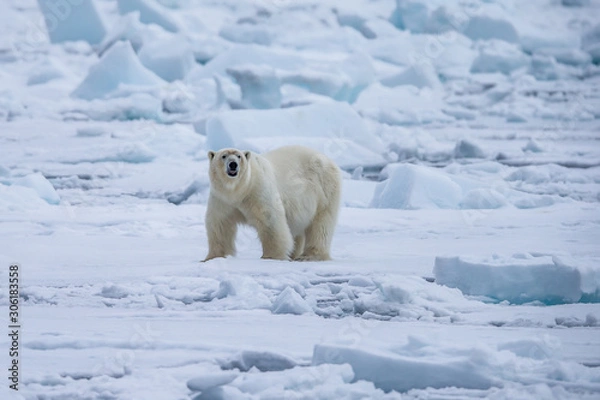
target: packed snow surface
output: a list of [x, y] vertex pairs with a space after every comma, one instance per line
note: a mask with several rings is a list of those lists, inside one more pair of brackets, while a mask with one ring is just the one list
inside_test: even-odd
[[[8, 267], [17, 263], [20, 269], [19, 392], [0, 384], [0, 399], [511, 399], [596, 399], [600, 397], [600, 5], [599, 0], [382, 0], [206, 1], [170, 0], [12, 0], [0, 2], [0, 263], [0, 313], [6, 328], [9, 306]], [[315, 263], [262, 260], [257, 234], [246, 226], [237, 231], [237, 256], [200, 263], [207, 253], [205, 217], [209, 188], [207, 151], [231, 146], [261, 153], [291, 143], [313, 147], [333, 159], [343, 171], [342, 205], [332, 247], [332, 261]], [[9, 335], [1, 335], [2, 369], [11, 365]]]

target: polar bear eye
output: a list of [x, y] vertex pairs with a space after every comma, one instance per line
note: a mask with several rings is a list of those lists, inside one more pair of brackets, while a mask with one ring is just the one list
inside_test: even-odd
[[240, 159], [241, 159], [241, 155], [237, 154], [237, 158]]
[[228, 156], [224, 154], [223, 156], [222, 154], [222, 158], [224, 161], [227, 157]]

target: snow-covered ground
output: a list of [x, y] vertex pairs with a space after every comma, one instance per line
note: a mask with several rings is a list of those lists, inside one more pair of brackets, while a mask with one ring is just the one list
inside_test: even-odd
[[[0, 399], [328, 399], [391, 398], [600, 399], [600, 0], [323, 1], [311, 0], [7, 0], [0, 2], [0, 246], [0, 314], [8, 331], [8, 267], [18, 262], [21, 276], [20, 391], [9, 390], [7, 379], [0, 389]], [[343, 203], [329, 263], [263, 261], [255, 231], [242, 228], [237, 239], [238, 256], [201, 263], [207, 252], [204, 218], [209, 187], [206, 152], [229, 145], [260, 152], [287, 144], [305, 144], [328, 154], [344, 171]], [[8, 377], [10, 336], [1, 335], [2, 366]]]

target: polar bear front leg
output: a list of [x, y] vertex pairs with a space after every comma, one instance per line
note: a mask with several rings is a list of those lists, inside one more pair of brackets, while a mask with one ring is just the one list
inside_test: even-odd
[[294, 241], [288, 226], [284, 210], [282, 205], [271, 207], [256, 207], [261, 210], [255, 214], [253, 220], [253, 224], [257, 231], [262, 245], [263, 252], [262, 259], [269, 259], [288, 260], [293, 249]]
[[285, 227], [271, 226], [257, 226], [258, 235], [261, 241], [263, 252], [263, 254], [261, 258], [266, 259], [289, 260], [289, 256], [292, 251], [293, 243], [293, 238], [285, 223]]
[[209, 248], [209, 252], [204, 261], [219, 257], [226, 257], [230, 255], [235, 255], [236, 251], [235, 246], [235, 239], [237, 232], [237, 223], [233, 221], [223, 220], [219, 221], [213, 221], [206, 224]]
[[239, 222], [239, 212], [217, 200], [209, 198], [205, 222], [209, 247], [209, 251], [204, 261], [219, 257], [225, 257], [231, 255], [235, 255], [236, 251], [235, 246], [235, 240], [237, 232], [237, 226]]

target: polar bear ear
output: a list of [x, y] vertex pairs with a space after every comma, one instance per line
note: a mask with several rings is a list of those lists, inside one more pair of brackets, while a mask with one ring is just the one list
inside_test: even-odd
[[244, 151], [244, 155], [246, 159], [250, 159], [251, 152], [249, 151]]
[[208, 153], [208, 157], [210, 161], [212, 161], [215, 155], [215, 152], [213, 151], [209, 151]]

